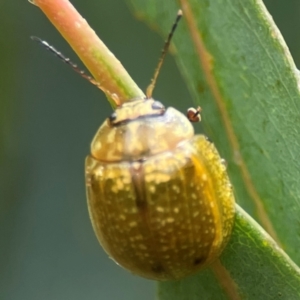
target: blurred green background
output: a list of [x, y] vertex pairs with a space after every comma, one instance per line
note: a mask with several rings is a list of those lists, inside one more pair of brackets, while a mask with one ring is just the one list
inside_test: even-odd
[[[33, 34], [46, 40], [75, 62], [79, 60], [38, 8], [24, 0], [10, 1], [1, 0], [0, 5], [0, 143], [0, 300], [83, 300], [112, 300], [153, 300], [155, 293], [155, 282], [136, 277], [113, 263], [100, 247], [92, 230], [87, 211], [84, 184], [84, 160], [89, 151], [89, 146], [94, 134], [111, 109], [104, 95], [37, 44], [28, 38]], [[163, 45], [163, 39], [144, 24], [136, 20], [123, 0], [82, 1], [74, 0], [72, 2], [111, 50], [121, 61], [136, 82], [143, 90], [148, 85]], [[300, 65], [300, 1], [269, 0], [264, 2], [273, 16], [287, 43], [298, 66]], [[193, 104], [172, 57], [168, 55], [153, 96], [183, 111]]]

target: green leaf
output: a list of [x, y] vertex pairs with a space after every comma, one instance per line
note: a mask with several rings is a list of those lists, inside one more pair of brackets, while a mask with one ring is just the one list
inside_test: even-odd
[[[184, 20], [175, 34], [174, 41], [177, 62], [194, 99], [203, 109], [203, 122], [206, 134], [214, 141], [221, 154], [228, 162], [228, 171], [234, 187], [237, 202], [251, 214], [276, 240], [296, 263], [300, 264], [300, 183], [299, 137], [300, 127], [299, 117], [300, 107], [300, 96], [298, 84], [298, 73], [286, 46], [279, 32], [261, 1], [257, 0], [183, 0], [176, 2], [171, 0], [159, 1], [132, 0], [131, 3], [137, 16], [144, 19], [166, 36], [180, 6], [183, 8]], [[210, 269], [177, 283], [160, 283], [160, 299], [251, 299], [299, 299], [299, 270], [268, 236], [240, 211], [237, 216], [234, 232], [229, 244], [220, 259], [220, 264], [227, 273], [232, 288], [228, 290], [218, 287], [227, 276], [217, 276], [216, 268]]]

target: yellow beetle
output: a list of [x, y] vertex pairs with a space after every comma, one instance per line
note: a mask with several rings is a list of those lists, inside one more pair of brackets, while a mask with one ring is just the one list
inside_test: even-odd
[[[203, 135], [195, 135], [190, 121], [200, 121], [200, 107], [195, 110], [189, 108], [187, 117], [173, 108], [165, 108], [163, 104], [152, 99], [153, 88], [172, 36], [181, 15], [180, 11], [169, 35], [153, 79], [147, 90], [147, 98], [135, 98], [117, 107], [114, 113], [100, 127], [92, 142], [91, 153], [86, 160], [86, 185], [89, 211], [94, 230], [101, 244], [110, 257], [122, 266], [134, 273], [150, 279], [161, 280], [180, 279], [206, 266], [217, 258], [227, 243], [232, 229], [234, 218], [234, 196], [224, 163], [213, 144]], [[99, 85], [94, 79], [83, 72], [73, 63], [45, 41], [32, 37], [68, 64], [77, 72], [93, 84]]]
[[234, 209], [234, 198], [224, 163], [213, 144], [203, 135], [194, 135], [193, 127], [185, 116], [173, 108], [166, 109], [161, 103], [151, 99], [134, 99], [117, 108], [111, 117], [107, 119], [99, 129], [91, 145], [91, 154], [86, 160], [87, 194], [89, 212], [95, 232], [101, 244], [108, 254], [119, 264], [134, 273], [150, 279], [160, 280], [179, 279], [205, 266], [217, 258], [227, 242], [233, 225]]

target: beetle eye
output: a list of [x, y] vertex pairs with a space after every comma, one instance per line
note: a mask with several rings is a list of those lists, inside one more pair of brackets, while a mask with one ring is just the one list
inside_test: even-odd
[[154, 101], [152, 104], [152, 109], [156, 110], [160, 110], [164, 109], [164, 105], [160, 102], [158, 101]]
[[117, 117], [117, 116], [116, 112], [113, 112], [108, 118], [110, 122], [113, 122]]

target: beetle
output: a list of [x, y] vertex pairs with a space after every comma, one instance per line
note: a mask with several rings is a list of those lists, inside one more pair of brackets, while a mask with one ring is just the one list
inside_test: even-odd
[[[234, 197], [231, 184], [226, 171], [226, 167], [215, 146], [203, 135], [195, 135], [193, 127], [190, 122], [199, 121], [201, 108], [189, 109], [186, 116], [172, 107], [167, 108], [160, 102], [153, 99], [152, 94], [158, 74], [172, 37], [182, 13], [180, 10], [166, 42], [152, 81], [146, 92], [147, 97], [137, 97], [119, 105], [100, 127], [91, 144], [91, 153], [86, 159], [85, 167], [88, 208], [93, 227], [100, 243], [109, 256], [119, 264], [133, 273], [150, 279], [159, 280], [179, 279], [195, 272], [216, 260], [224, 248], [230, 236], [234, 220]], [[68, 59], [46, 42], [33, 37], [93, 84], [98, 85], [92, 77], [87, 75]]]

